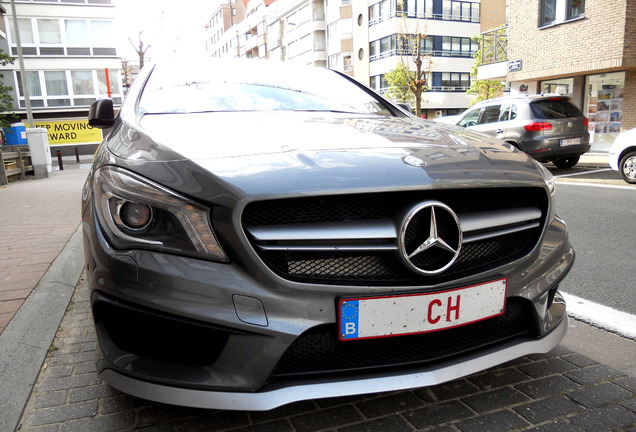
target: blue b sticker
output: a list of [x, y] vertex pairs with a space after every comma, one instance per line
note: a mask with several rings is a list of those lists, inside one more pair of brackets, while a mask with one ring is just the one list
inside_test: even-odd
[[356, 299], [351, 301], [346, 301], [341, 303], [340, 330], [340, 339], [354, 339], [358, 338], [359, 309], [359, 303]]

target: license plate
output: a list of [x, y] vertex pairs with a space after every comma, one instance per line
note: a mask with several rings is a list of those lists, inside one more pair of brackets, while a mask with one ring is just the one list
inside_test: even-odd
[[565, 146], [576, 145], [580, 144], [580, 138], [573, 138], [571, 139], [566, 139], [560, 140], [560, 144], [563, 148]]
[[340, 299], [338, 303], [339, 335], [340, 340], [346, 341], [430, 332], [470, 324], [503, 314], [505, 310], [507, 286], [507, 278], [495, 281], [441, 292], [432, 293], [377, 297]]

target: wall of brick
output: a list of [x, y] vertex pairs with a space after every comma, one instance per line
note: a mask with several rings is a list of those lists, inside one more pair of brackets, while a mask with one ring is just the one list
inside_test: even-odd
[[[540, 0], [512, 0], [510, 4], [509, 17], [509, 60], [521, 59], [523, 63], [522, 71], [510, 73], [508, 79], [512, 81], [519, 81], [573, 75], [603, 71], [620, 70], [625, 68], [627, 3], [635, 3], [631, 0], [587, 0], [584, 18], [539, 29], [539, 8]], [[631, 50], [636, 49], [636, 39], [632, 40], [636, 32], [630, 31], [629, 45]], [[630, 6], [630, 17], [632, 12], [633, 6]]]

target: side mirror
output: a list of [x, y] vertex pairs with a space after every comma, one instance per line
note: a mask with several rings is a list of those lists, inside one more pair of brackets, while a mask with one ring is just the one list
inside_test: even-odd
[[115, 121], [113, 102], [111, 98], [104, 98], [96, 101], [91, 105], [88, 116], [88, 122], [90, 126], [102, 129], [112, 127]]

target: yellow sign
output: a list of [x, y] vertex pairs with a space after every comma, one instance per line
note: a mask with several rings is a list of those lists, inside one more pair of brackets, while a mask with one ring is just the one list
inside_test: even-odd
[[63, 121], [35, 121], [35, 127], [44, 128], [48, 129], [48, 139], [50, 145], [100, 143], [102, 140], [102, 134], [100, 129], [89, 126], [87, 120], [65, 120]]

